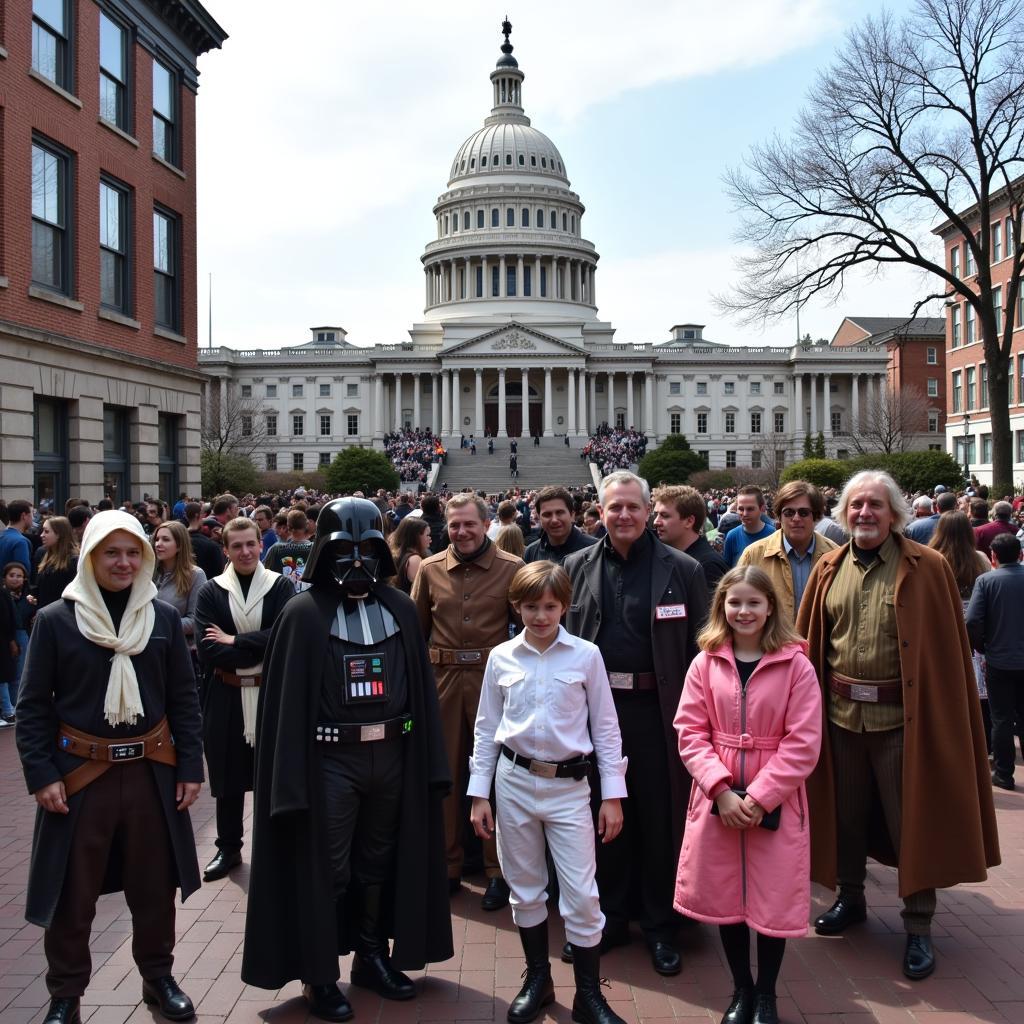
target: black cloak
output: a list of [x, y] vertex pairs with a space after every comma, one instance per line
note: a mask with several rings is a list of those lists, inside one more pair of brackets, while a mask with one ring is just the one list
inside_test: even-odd
[[[339, 979], [338, 957], [351, 951], [354, 932], [344, 913], [336, 913], [324, 820], [320, 756], [313, 739], [320, 703], [324, 662], [339, 596], [332, 588], [317, 586], [288, 602], [273, 629], [264, 664], [257, 728], [252, 856], [241, 976], [247, 984], [274, 990], [295, 979], [321, 984]], [[386, 933], [394, 940], [392, 963], [398, 970], [412, 970], [453, 957], [453, 950], [441, 803], [451, 786], [438, 709], [435, 683], [412, 600], [394, 588], [377, 587], [376, 596], [392, 613], [401, 630], [408, 672], [409, 709], [414, 724], [405, 746], [399, 833], [393, 882], [387, 887]]]

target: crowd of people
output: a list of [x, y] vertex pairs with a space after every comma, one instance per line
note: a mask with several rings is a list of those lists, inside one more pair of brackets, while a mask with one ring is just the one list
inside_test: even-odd
[[[26, 916], [45, 930], [51, 1024], [73, 1024], [89, 977], [89, 921], [104, 876], [95, 851], [119, 844], [119, 884], [132, 908], [143, 998], [170, 1019], [186, 1019], [194, 1008], [173, 976], [173, 891], [186, 897], [202, 883], [187, 812], [206, 772], [216, 804], [216, 846], [201, 878], [216, 883], [243, 862], [245, 794], [253, 790], [255, 823], [242, 980], [272, 989], [297, 979], [315, 1016], [340, 1022], [354, 1012], [338, 983], [338, 955], [354, 949], [351, 982], [394, 1000], [412, 999], [417, 988], [405, 972], [452, 955], [448, 905], [475, 871], [484, 872], [483, 910], [511, 909], [526, 959], [523, 985], [508, 1011], [512, 1024], [534, 1020], [554, 998], [548, 946], [548, 899], [557, 887], [575, 981], [574, 1021], [617, 1024], [600, 986], [600, 957], [629, 942], [636, 923], [655, 972], [671, 977], [685, 968], [675, 936], [682, 916], [716, 925], [735, 987], [726, 1022], [773, 1024], [786, 941], [807, 933], [812, 880], [834, 891], [834, 904], [812, 922], [817, 934], [836, 935], [866, 920], [866, 856], [897, 866], [904, 927], [903, 975], [921, 981], [937, 964], [930, 932], [939, 889], [982, 879], [1000, 861], [991, 788], [1014, 789], [1014, 736], [1024, 723], [1024, 643], [1017, 624], [1024, 588], [1020, 499], [991, 500], [983, 488], [906, 495], [886, 473], [859, 472], [837, 493], [795, 480], [768, 494], [752, 484], [721, 492], [648, 484], [617, 465], [641, 457], [647, 439], [632, 430], [599, 432], [586, 454], [610, 467], [599, 487], [449, 493], [324, 495], [310, 490], [98, 506], [0, 503], [0, 722], [13, 726], [39, 816]], [[443, 450], [427, 432], [389, 435], [388, 455], [424, 467]], [[756, 934], [757, 978], [751, 973], [750, 930]]]
[[430, 430], [417, 428], [398, 431], [385, 435], [383, 443], [386, 454], [403, 482], [417, 482], [425, 485], [433, 462], [443, 462], [446, 452], [439, 438], [435, 437]]
[[603, 476], [608, 475], [618, 469], [625, 469], [638, 463], [646, 452], [648, 440], [645, 434], [636, 430], [632, 426], [627, 429], [612, 428], [606, 422], [589, 438], [581, 450], [581, 457], [597, 464]]

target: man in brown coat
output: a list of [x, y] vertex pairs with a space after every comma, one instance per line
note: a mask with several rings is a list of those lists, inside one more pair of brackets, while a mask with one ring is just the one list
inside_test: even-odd
[[[460, 812], [465, 779], [485, 666], [491, 648], [509, 639], [509, 626], [515, 615], [507, 601], [508, 587], [522, 560], [497, 548], [486, 536], [489, 516], [484, 500], [468, 492], [451, 497], [445, 508], [450, 547], [422, 561], [410, 594], [416, 606], [436, 677], [442, 725], [454, 787], [444, 806], [449, 888], [452, 893], [459, 891], [463, 864], [462, 831], [466, 819]], [[501, 875], [494, 838], [483, 843], [484, 864], [489, 883], [481, 904], [485, 910], [498, 910], [508, 903], [509, 890]]]
[[837, 508], [837, 519], [848, 526], [852, 542], [824, 555], [811, 573], [797, 620], [823, 688], [825, 721], [820, 762], [807, 783], [811, 829], [811, 876], [814, 881], [839, 891], [834, 905], [814, 922], [818, 934], [833, 935], [866, 918], [864, 887], [867, 854], [897, 867], [907, 939], [902, 971], [912, 980], [927, 977], [936, 967], [930, 936], [936, 889], [986, 879], [986, 868], [999, 863], [998, 840], [980, 711], [960, 599], [950, 568], [940, 554], [899, 535], [911, 515], [895, 481], [885, 473], [865, 470], [848, 480]]

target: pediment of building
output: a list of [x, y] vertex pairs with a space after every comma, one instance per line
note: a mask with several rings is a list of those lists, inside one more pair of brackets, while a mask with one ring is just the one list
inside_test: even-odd
[[532, 361], [544, 357], [583, 356], [581, 349], [565, 341], [513, 321], [498, 328], [489, 330], [475, 337], [459, 340], [441, 350], [446, 358], [451, 356], [481, 358], [491, 361], [516, 357], [526, 357]]

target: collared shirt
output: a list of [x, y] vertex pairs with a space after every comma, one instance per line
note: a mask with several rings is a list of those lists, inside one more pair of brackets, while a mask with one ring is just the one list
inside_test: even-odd
[[[853, 679], [878, 681], [900, 678], [901, 672], [895, 610], [895, 586], [902, 552], [891, 534], [878, 549], [877, 557], [870, 561], [859, 561], [851, 547], [842, 559], [834, 580], [824, 600], [829, 628], [827, 659], [829, 668]], [[903, 726], [903, 709], [900, 703], [875, 703], [850, 700], [829, 691], [829, 721], [851, 731], [882, 731]]]
[[485, 670], [477, 716], [468, 795], [488, 798], [502, 743], [524, 757], [559, 763], [596, 752], [603, 800], [626, 797], [625, 773], [628, 760], [622, 756], [618, 718], [600, 650], [589, 641], [573, 636], [560, 625], [555, 639], [545, 652], [538, 651], [527, 642], [525, 632], [493, 649]]
[[631, 547], [625, 559], [620, 556], [607, 536], [601, 542], [604, 546], [601, 561], [601, 622], [596, 641], [604, 657], [605, 666], [609, 671], [650, 672], [654, 670], [651, 599], [650, 595], [654, 536], [645, 530]]
[[814, 533], [812, 530], [812, 539], [804, 555], [800, 556], [783, 533], [783, 547], [790, 565], [792, 574], [794, 597], [794, 613], [798, 611], [802, 597], [812, 569], [815, 546]]

